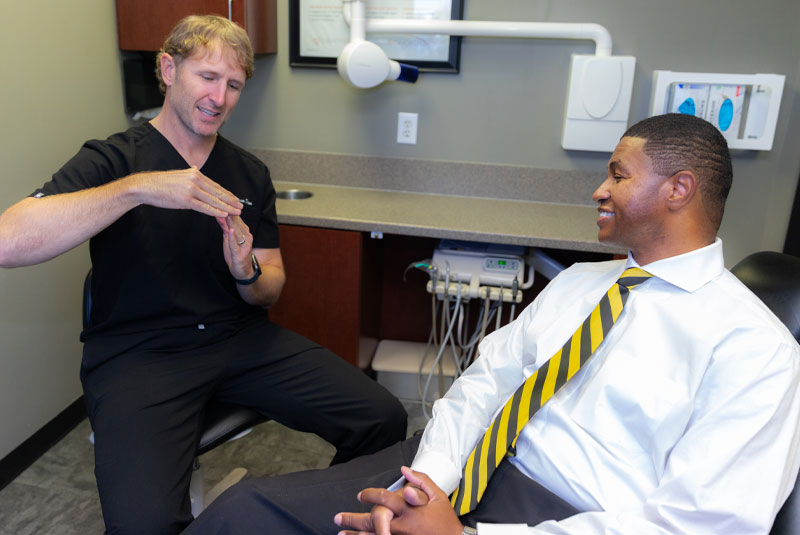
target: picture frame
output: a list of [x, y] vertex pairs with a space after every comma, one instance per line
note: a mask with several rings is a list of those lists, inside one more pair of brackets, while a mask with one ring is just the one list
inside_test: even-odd
[[[350, 31], [342, 12], [342, 0], [289, 0], [289, 7], [290, 67], [335, 68], [337, 56], [349, 39]], [[385, 51], [391, 59], [418, 67], [421, 71], [459, 73], [461, 36], [397, 34], [376, 34], [367, 36]], [[370, 0], [367, 4], [367, 16], [386, 18], [420, 18], [448, 20], [460, 20], [463, 15], [463, 0]]]

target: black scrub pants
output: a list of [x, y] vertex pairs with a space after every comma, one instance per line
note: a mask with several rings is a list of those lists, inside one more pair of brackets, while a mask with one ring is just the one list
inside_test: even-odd
[[[184, 535], [251, 535], [259, 534], [294, 535], [335, 535], [341, 528], [332, 523], [334, 515], [339, 512], [368, 512], [372, 507], [356, 501], [356, 494], [365, 488], [386, 488], [401, 478], [400, 465], [409, 466], [415, 456], [421, 436], [415, 437], [391, 446], [377, 453], [325, 469], [291, 473], [270, 478], [249, 479], [236, 484], [221, 495], [184, 531]], [[577, 509], [523, 474], [505, 459], [493, 474], [482, 499], [474, 511], [459, 518], [463, 524], [475, 527], [478, 522], [527, 524], [533, 526], [547, 520], [560, 520], [578, 513]]]
[[[131, 340], [120, 339], [119, 346], [125, 350], [81, 374], [90, 421], [95, 434], [95, 472], [107, 534], [178, 534], [192, 519], [188, 492], [192, 463], [199, 440], [205, 405], [211, 400], [248, 406], [293, 429], [317, 434], [338, 448], [332, 464], [340, 463], [378, 450], [405, 438], [407, 414], [397, 399], [366, 375], [327, 350], [302, 337], [264, 320], [237, 330], [214, 327], [179, 329], [131, 344]], [[111, 349], [107, 343], [85, 345], [84, 362], [97, 361], [100, 349], [107, 354]]]

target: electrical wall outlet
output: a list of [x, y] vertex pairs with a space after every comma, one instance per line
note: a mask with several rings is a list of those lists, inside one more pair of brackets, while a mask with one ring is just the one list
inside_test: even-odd
[[397, 135], [397, 143], [406, 144], [417, 144], [417, 138], [418, 114], [416, 113], [398, 112]]

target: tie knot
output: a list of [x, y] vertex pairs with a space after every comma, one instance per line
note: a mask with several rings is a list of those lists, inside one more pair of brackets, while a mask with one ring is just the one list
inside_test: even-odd
[[641, 284], [653, 276], [653, 275], [640, 268], [628, 268], [623, 273], [618, 280], [618, 284], [627, 288], [631, 289]]

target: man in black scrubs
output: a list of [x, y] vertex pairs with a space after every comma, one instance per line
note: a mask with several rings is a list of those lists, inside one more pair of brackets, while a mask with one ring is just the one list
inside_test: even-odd
[[278, 239], [275, 193], [266, 165], [217, 133], [234, 108], [254, 65], [249, 38], [241, 28], [221, 17], [195, 16], [181, 20], [168, 37], [156, 62], [165, 100], [162, 110], [153, 120], [102, 140], [89, 141], [50, 181], [0, 216], [0, 265], [10, 268], [47, 261], [89, 239], [93, 270], [91, 324], [80, 336], [85, 343], [81, 375], [88, 412], [95, 435], [95, 469], [107, 533], [177, 533], [192, 520], [187, 489], [205, 405], [211, 400], [247, 405], [294, 429], [318, 434], [338, 448], [333, 464], [376, 451], [405, 437], [406, 414], [401, 404], [383, 388], [327, 350], [268, 321], [266, 309], [278, 299], [285, 280]]

